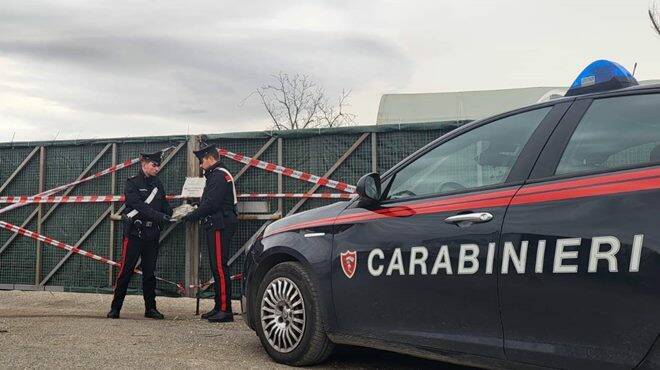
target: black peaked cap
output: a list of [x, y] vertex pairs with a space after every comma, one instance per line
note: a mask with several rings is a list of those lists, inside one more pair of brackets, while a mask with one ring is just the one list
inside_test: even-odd
[[162, 159], [162, 154], [161, 150], [156, 152], [152, 153], [140, 153], [141, 159], [150, 161], [155, 163], [160, 166]]
[[193, 151], [194, 154], [198, 159], [201, 162], [206, 155], [214, 153], [214, 152], [217, 153], [217, 149], [215, 145], [211, 144], [207, 145], [196, 151]]

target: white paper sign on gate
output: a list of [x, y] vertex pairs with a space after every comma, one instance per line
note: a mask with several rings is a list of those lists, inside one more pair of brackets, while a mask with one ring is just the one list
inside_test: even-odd
[[184, 183], [181, 194], [183, 197], [200, 198], [202, 195], [206, 180], [206, 178], [202, 177], [187, 177]]

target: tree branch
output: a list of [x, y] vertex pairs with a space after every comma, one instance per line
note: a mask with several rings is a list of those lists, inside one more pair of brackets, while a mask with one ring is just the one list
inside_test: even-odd
[[263, 85], [251, 94], [258, 94], [265, 109], [272, 121], [275, 129], [280, 130], [304, 128], [333, 127], [352, 124], [355, 118], [354, 114], [346, 112], [346, 107], [350, 106], [348, 100], [351, 90], [343, 90], [338, 99], [336, 106], [329, 103], [324, 89], [316, 84], [308, 75], [302, 74], [291, 75], [281, 72], [276, 75], [270, 75], [275, 83]]

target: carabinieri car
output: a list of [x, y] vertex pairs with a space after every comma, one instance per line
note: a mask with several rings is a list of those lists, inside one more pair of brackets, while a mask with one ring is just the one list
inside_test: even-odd
[[246, 252], [243, 305], [247, 324], [256, 331], [265, 350], [277, 362], [295, 365], [315, 364], [327, 358], [336, 343], [378, 348], [456, 363], [489, 368], [660, 369], [660, 145], [660, 85], [639, 85], [622, 66], [608, 61], [598, 61], [585, 68], [564, 97], [467, 124], [431, 142], [382, 175], [366, 174], [357, 184], [357, 198], [300, 213], [270, 224]]

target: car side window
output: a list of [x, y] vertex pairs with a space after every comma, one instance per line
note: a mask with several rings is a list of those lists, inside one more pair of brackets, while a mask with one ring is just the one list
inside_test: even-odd
[[660, 162], [660, 94], [648, 94], [598, 99], [593, 102], [577, 126], [558, 164], [555, 174], [559, 175], [602, 170], [609, 170], [627, 166], [642, 165], [655, 162]]
[[442, 144], [421, 156], [396, 173], [388, 186], [389, 190], [384, 199], [398, 199], [407, 197], [440, 194], [504, 183], [523, 148], [551, 107], [547, 107], [518, 114], [494, 121], [464, 133]]

